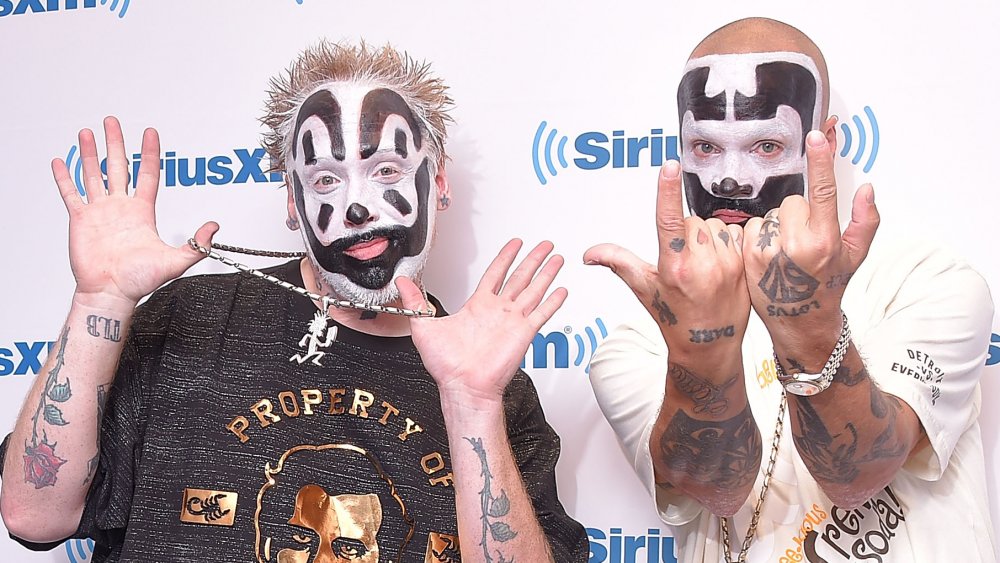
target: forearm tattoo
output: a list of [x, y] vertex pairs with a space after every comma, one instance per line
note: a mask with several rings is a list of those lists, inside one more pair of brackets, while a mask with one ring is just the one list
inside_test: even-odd
[[66, 402], [73, 396], [68, 377], [60, 382], [60, 372], [65, 363], [65, 351], [68, 338], [69, 326], [63, 329], [58, 345], [56, 360], [48, 373], [33, 416], [30, 442], [25, 440], [24, 461], [24, 482], [33, 484], [36, 489], [55, 485], [59, 469], [67, 460], [57, 457], [55, 449], [57, 444], [49, 439], [45, 431], [46, 427], [56, 427], [68, 425], [58, 404]]
[[850, 484], [859, 476], [861, 464], [875, 461], [900, 457], [906, 455], [906, 446], [898, 437], [896, 431], [896, 418], [902, 407], [898, 398], [884, 393], [871, 381], [865, 367], [851, 374], [849, 368], [841, 366], [834, 380], [847, 386], [854, 386], [868, 378], [870, 387], [870, 410], [873, 417], [886, 425], [872, 440], [871, 449], [866, 452], [859, 451], [859, 434], [854, 422], [847, 421], [841, 432], [835, 433], [828, 428], [810, 401], [797, 399], [797, 429], [793, 431], [793, 439], [801, 457], [816, 478], [837, 484]]
[[88, 462], [88, 467], [87, 474], [84, 480], [84, 484], [88, 484], [94, 477], [99, 466], [100, 454], [100, 434], [107, 398], [107, 385], [99, 385], [96, 390], [97, 411], [98, 411], [96, 424], [97, 428], [96, 450], [95, 454]]
[[726, 410], [729, 404], [725, 396], [726, 391], [738, 381], [738, 377], [732, 377], [721, 385], [716, 385], [694, 373], [682, 365], [671, 363], [668, 367], [668, 376], [675, 387], [693, 403], [693, 412], [700, 414], [718, 415]]
[[121, 338], [121, 320], [103, 317], [96, 315], [89, 315], [86, 319], [87, 331], [89, 335], [114, 342], [120, 342]]
[[510, 501], [504, 489], [500, 489], [500, 497], [494, 497], [492, 491], [492, 475], [490, 471], [485, 450], [481, 438], [462, 437], [470, 443], [481, 464], [481, 475], [483, 479], [483, 487], [480, 492], [481, 506], [482, 536], [479, 544], [483, 550], [484, 562], [489, 563], [514, 563], [514, 557], [508, 558], [497, 548], [496, 553], [496, 560], [491, 556], [488, 545], [488, 537], [501, 545], [515, 538], [518, 534], [503, 519], [510, 513]]
[[698, 483], [709, 484], [721, 488], [736, 488], [744, 486], [754, 480], [761, 460], [762, 442], [748, 405], [741, 413], [727, 420], [719, 421], [707, 421], [691, 418], [681, 410], [676, 411], [659, 442], [664, 464], [673, 472], [681, 473]]

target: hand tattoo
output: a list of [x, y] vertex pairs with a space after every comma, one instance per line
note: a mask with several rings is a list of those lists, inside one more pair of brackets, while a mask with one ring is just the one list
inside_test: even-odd
[[758, 286], [772, 303], [797, 303], [811, 299], [819, 285], [818, 281], [794, 263], [782, 249], [771, 261]]
[[665, 322], [671, 326], [675, 325], [679, 322], [676, 317], [672, 312], [667, 304], [661, 299], [659, 290], [657, 290], [652, 301], [652, 307], [658, 312], [659, 322], [662, 326]]

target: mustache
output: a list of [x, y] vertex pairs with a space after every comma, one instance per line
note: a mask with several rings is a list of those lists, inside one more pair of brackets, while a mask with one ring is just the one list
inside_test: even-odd
[[400, 225], [381, 227], [372, 230], [343, 237], [332, 242], [326, 247], [328, 253], [340, 253], [357, 244], [362, 243], [369, 242], [378, 238], [384, 238], [388, 239], [391, 245], [395, 242], [399, 242], [406, 238], [406, 228]]

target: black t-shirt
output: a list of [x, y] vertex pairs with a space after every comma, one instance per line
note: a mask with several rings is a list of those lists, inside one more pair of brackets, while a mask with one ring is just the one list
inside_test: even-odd
[[[93, 562], [278, 561], [295, 553], [311, 562], [321, 549], [352, 561], [434, 562], [457, 561], [457, 528], [448, 441], [436, 388], [409, 337], [375, 337], [337, 325], [335, 342], [323, 348], [328, 333], [311, 324], [318, 310], [310, 300], [248, 274], [183, 277], [154, 294], [137, 311], [109, 397], [102, 425], [100, 463], [76, 537], [92, 537], [96, 543]], [[586, 561], [589, 553], [585, 530], [566, 514], [557, 498], [554, 472], [560, 439], [545, 421], [532, 381], [520, 371], [505, 391], [505, 410], [511, 447], [539, 519], [558, 562]], [[278, 278], [302, 286], [297, 260], [269, 270]]]

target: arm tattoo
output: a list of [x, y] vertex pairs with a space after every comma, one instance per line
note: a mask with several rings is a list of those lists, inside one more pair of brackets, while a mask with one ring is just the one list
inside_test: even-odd
[[693, 412], [697, 414], [706, 413], [710, 415], [717, 415], [725, 411], [728, 407], [728, 401], [725, 397], [725, 392], [739, 379], [734, 376], [720, 386], [715, 385], [681, 365], [671, 363], [668, 368], [668, 374], [676, 388], [694, 403]]
[[794, 263], [782, 249], [771, 261], [758, 286], [772, 303], [797, 303], [811, 299], [819, 285], [818, 281]]
[[676, 317], [672, 312], [667, 304], [661, 299], [659, 290], [657, 290], [652, 301], [652, 307], [658, 312], [659, 324], [667, 323], [671, 326], [676, 325], [678, 321]]
[[501, 488], [499, 497], [493, 497], [491, 485], [492, 475], [489, 469], [486, 453], [482, 443], [482, 438], [462, 437], [470, 443], [480, 460], [481, 466], [481, 475], [484, 481], [483, 487], [480, 492], [482, 512], [482, 538], [479, 545], [482, 546], [485, 563], [514, 563], [514, 558], [507, 559], [500, 550], [496, 550], [497, 559], [493, 559], [489, 552], [487, 541], [488, 534], [495, 542], [504, 543], [516, 537], [517, 533], [502, 519], [510, 513], [510, 502], [505, 491]]
[[806, 373], [806, 369], [797, 359], [790, 357], [786, 358], [789, 366], [789, 372], [794, 373]]
[[673, 238], [669, 244], [670, 248], [676, 253], [680, 253], [684, 248], [686, 243], [685, 239], [681, 238]]
[[98, 411], [97, 418], [97, 433], [96, 446], [97, 450], [92, 458], [88, 462], [88, 469], [87, 474], [84, 480], [84, 484], [88, 484], [93, 479], [96, 474], [97, 469], [99, 465], [100, 455], [100, 435], [107, 397], [107, 384], [97, 386], [97, 394], [96, 398]]
[[735, 336], [734, 325], [731, 325], [716, 329], [689, 329], [691, 336], [689, 340], [693, 343], [710, 343], [723, 338], [729, 338]]
[[[63, 417], [62, 410], [55, 404], [66, 402], [72, 395], [69, 379], [65, 377], [64, 382], [59, 383], [59, 374], [65, 362], [65, 350], [68, 337], [69, 327], [65, 327], [60, 339], [55, 363], [49, 371], [34, 414], [32, 418], [32, 428], [30, 444], [26, 439], [24, 460], [25, 482], [33, 484], [36, 489], [55, 485], [59, 468], [68, 461], [57, 457], [55, 451], [56, 443], [49, 441], [44, 429], [45, 425], [54, 426], [63, 426], [70, 424]], [[39, 426], [42, 430], [39, 438]]]
[[749, 405], [740, 414], [727, 420], [719, 421], [704, 421], [691, 418], [680, 409], [676, 412], [660, 440], [660, 447], [664, 462], [670, 470], [686, 475], [697, 482], [724, 488], [737, 488], [753, 481], [761, 459], [762, 447], [760, 435], [753, 420]]
[[120, 320], [103, 317], [96, 315], [89, 315], [86, 319], [87, 331], [91, 336], [105, 339], [114, 342], [120, 342], [121, 338], [121, 322]]
[[844, 384], [845, 386], [852, 387], [864, 380], [868, 378], [868, 372], [864, 366], [859, 370], [852, 374], [850, 368], [847, 366], [842, 364], [837, 370], [834, 376], [834, 382], [838, 382]]

